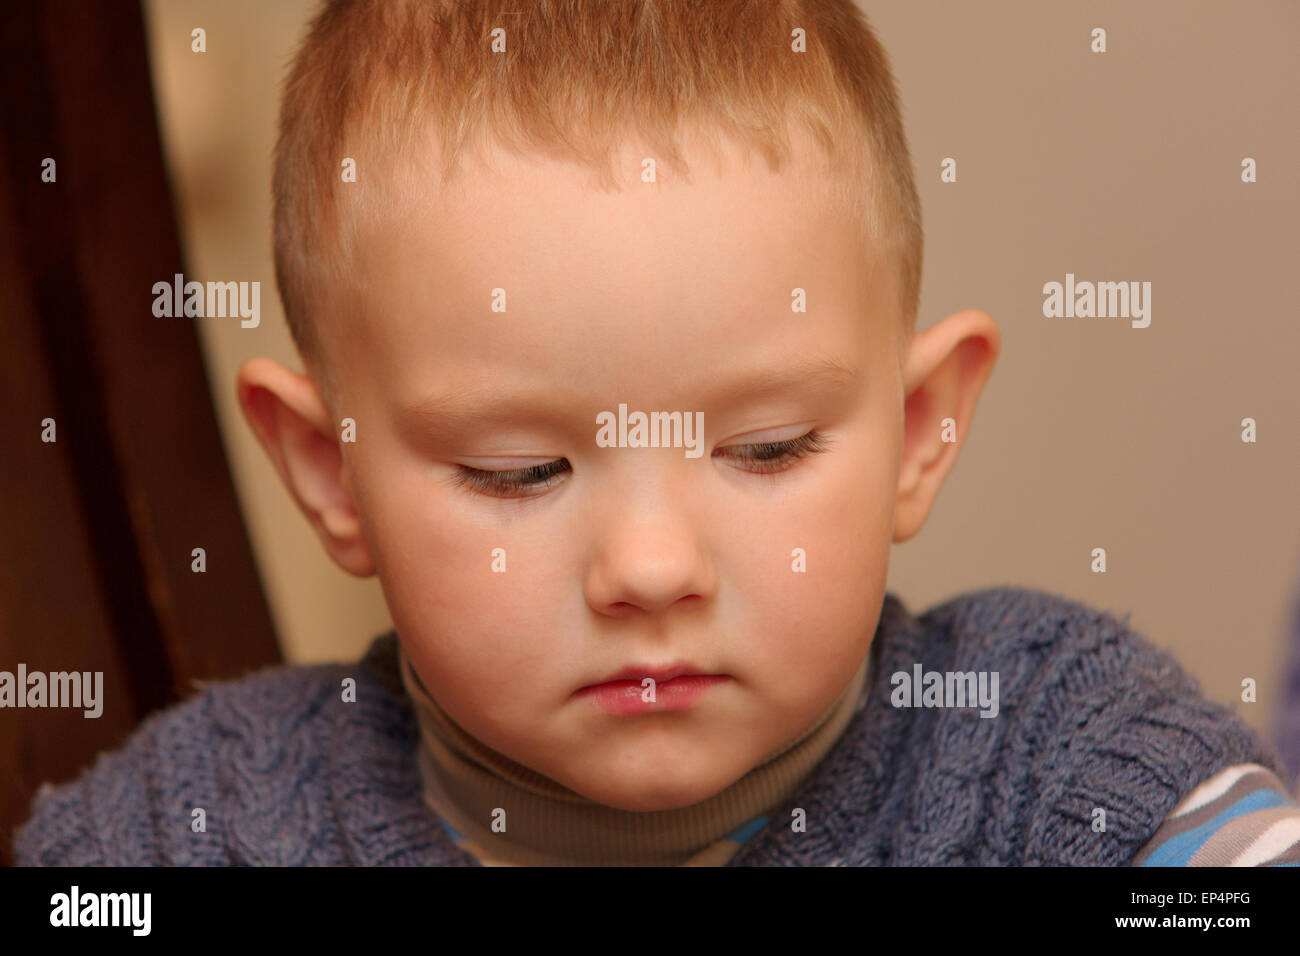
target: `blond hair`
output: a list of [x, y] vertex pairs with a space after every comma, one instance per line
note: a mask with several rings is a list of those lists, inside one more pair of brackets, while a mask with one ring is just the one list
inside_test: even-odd
[[[801, 121], [841, 172], [825, 184], [828, 194], [854, 213], [864, 237], [893, 256], [905, 339], [914, 332], [919, 295], [923, 239], [921, 215], [894, 82], [884, 50], [854, 0], [326, 0], [297, 54], [284, 90], [274, 162], [274, 243], [276, 275], [291, 332], [303, 358], [312, 364], [320, 348], [313, 317], [331, 282], [349, 282], [357, 208], [396, 209], [392, 177], [374, 176], [375, 167], [421, 158], [420, 132], [433, 131], [440, 146], [443, 178], [453, 175], [468, 144], [489, 133], [504, 145], [567, 158], [608, 173], [610, 158], [630, 127], [673, 168], [686, 170], [674, 135], [688, 120], [711, 125], [734, 141], [756, 148], [776, 171], [790, 154], [788, 122]], [[370, 166], [354, 183], [342, 183], [341, 160], [365, 143]], [[506, 30], [506, 52], [492, 52], [493, 30]]]

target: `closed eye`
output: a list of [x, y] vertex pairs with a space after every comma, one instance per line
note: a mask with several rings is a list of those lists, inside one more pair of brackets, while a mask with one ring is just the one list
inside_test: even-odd
[[[563, 480], [560, 476], [573, 470], [566, 457], [527, 468], [497, 471], [478, 469], [458, 464], [452, 483], [492, 497], [507, 498], [529, 497], [540, 493]], [[797, 460], [826, 450], [831, 443], [814, 428], [804, 435], [785, 441], [736, 445], [715, 449], [712, 456], [731, 459], [744, 464], [742, 470], [758, 474], [775, 474], [788, 469]]]
[[453, 483], [489, 496], [505, 498], [530, 496], [558, 483], [560, 475], [572, 469], [567, 459], [559, 459], [529, 468], [498, 471], [477, 469], [458, 464], [456, 473], [453, 477]]
[[831, 443], [814, 428], [803, 436], [785, 441], [729, 446], [717, 449], [712, 453], [716, 457], [732, 458], [749, 465], [744, 470], [759, 474], [773, 474], [788, 469], [792, 463], [804, 457], [825, 451]]

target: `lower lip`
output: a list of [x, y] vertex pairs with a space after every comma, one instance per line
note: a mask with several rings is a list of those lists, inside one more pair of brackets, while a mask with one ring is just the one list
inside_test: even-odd
[[692, 675], [678, 677], [655, 685], [654, 701], [643, 700], [642, 695], [648, 688], [635, 681], [615, 681], [582, 689], [577, 695], [588, 699], [608, 713], [615, 715], [635, 715], [683, 709], [692, 705], [712, 688], [729, 680], [728, 676], [704, 675]]

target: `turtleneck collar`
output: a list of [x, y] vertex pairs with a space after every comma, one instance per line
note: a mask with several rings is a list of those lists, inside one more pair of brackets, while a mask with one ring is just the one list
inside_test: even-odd
[[[637, 812], [618, 809], [594, 802], [484, 745], [453, 722], [432, 697], [410, 664], [399, 637], [399, 673], [418, 718], [420, 733], [418, 759], [426, 804], [466, 838], [464, 845], [485, 863], [523, 865], [678, 865], [687, 863], [733, 832], [788, 799], [843, 734], [868, 682], [869, 653], [839, 696], [818, 719], [728, 787], [698, 804], [672, 810]], [[495, 833], [491, 825], [504, 809], [508, 830]]]

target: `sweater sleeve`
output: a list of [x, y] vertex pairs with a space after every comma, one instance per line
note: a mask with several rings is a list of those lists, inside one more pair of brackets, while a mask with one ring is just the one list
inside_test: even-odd
[[190, 833], [192, 807], [213, 807], [217, 801], [210, 777], [216, 754], [216, 741], [211, 718], [212, 701], [228, 690], [214, 684], [190, 698], [147, 717], [118, 748], [102, 752], [74, 780], [59, 785], [43, 784], [34, 798], [29, 819], [14, 832], [14, 858], [19, 866], [150, 866], [221, 862], [223, 857], [218, 841]]
[[1241, 764], [1223, 769], [1189, 793], [1168, 816], [1154, 835], [1131, 862], [1136, 866], [1300, 866], [1300, 805], [1289, 795], [1283, 782], [1271, 770], [1258, 764]]
[[93, 765], [84, 769], [76, 779], [58, 786], [44, 783], [33, 798], [31, 816], [14, 833], [15, 862], [20, 866], [118, 866], [149, 865], [157, 862], [150, 808], [148, 761], [154, 724], [139, 727], [120, 749], [98, 754]]
[[[275, 666], [233, 680], [204, 683], [193, 696], [146, 718], [118, 749], [102, 752], [76, 779], [58, 786], [43, 785], [33, 802], [29, 819], [14, 832], [14, 859], [21, 866], [136, 866], [337, 865], [356, 860], [356, 844], [374, 852], [364, 860], [412, 857], [406, 846], [389, 847], [375, 833], [391, 835], [399, 830], [383, 813], [401, 814], [400, 839], [422, 839], [419, 848], [428, 849], [428, 817], [418, 796], [418, 774], [408, 762], [407, 744], [415, 731], [402, 721], [391, 679], [375, 674], [376, 661], [391, 657], [393, 637], [359, 663], [343, 665]], [[357, 675], [361, 703], [340, 703], [340, 679]]]
[[1277, 771], [1276, 751], [1253, 728], [1224, 705], [1209, 698], [1176, 658], [1108, 611], [1041, 592], [1014, 592], [981, 602], [979, 616], [961, 608], [948, 626], [957, 632], [962, 670], [1001, 672], [1001, 712], [984, 733], [998, 749], [993, 778], [1009, 809], [986, 817], [984, 839], [998, 850], [996, 859], [1016, 865], [1131, 865], [1179, 805], [1199, 786], [1227, 768], [1249, 763]]

